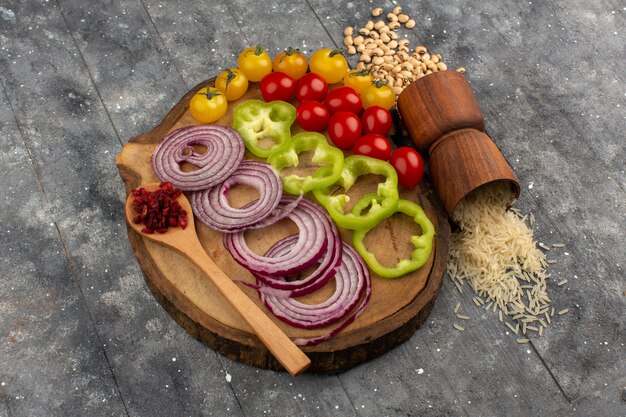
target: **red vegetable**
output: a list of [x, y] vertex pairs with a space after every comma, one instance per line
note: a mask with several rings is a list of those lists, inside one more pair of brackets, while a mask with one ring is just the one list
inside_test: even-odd
[[[242, 139], [238, 132], [228, 127], [217, 125], [186, 126], [176, 130], [164, 138], [158, 146], [152, 156], [152, 167], [158, 177], [163, 181], [169, 181], [176, 187], [186, 191], [196, 191], [211, 187], [222, 182], [236, 170], [243, 158], [245, 147]], [[183, 163], [195, 166], [197, 170], [187, 172], [182, 170]], [[197, 150], [193, 147], [203, 147], [204, 151]]]
[[[298, 239], [289, 254], [276, 258], [258, 255], [251, 250], [246, 244], [244, 231], [224, 235], [224, 245], [231, 254], [235, 261], [249, 270], [253, 273], [276, 277], [284, 276], [302, 271], [314, 265], [326, 252], [328, 245], [328, 241], [333, 235], [332, 231], [334, 226], [328, 216], [322, 208], [304, 199], [298, 205], [287, 217], [293, 221], [299, 229]], [[280, 205], [289, 205], [296, 197], [283, 197]]]
[[328, 133], [333, 143], [338, 147], [342, 149], [350, 149], [361, 135], [361, 122], [358, 116], [350, 112], [341, 111], [334, 114], [329, 121], [328, 129]]
[[371, 294], [371, 280], [369, 272], [362, 259], [351, 246], [340, 240], [340, 245], [342, 249], [342, 261], [335, 275], [336, 282], [335, 291], [328, 299], [317, 304], [305, 304], [290, 297], [283, 297], [260, 290], [261, 299], [267, 308], [281, 320], [296, 327], [307, 329], [314, 329], [336, 323], [344, 319], [339, 325], [324, 335], [312, 338], [298, 338], [293, 341], [298, 345], [305, 346], [314, 345], [329, 339], [355, 320], [361, 313], [369, 301]]
[[[247, 229], [268, 225], [270, 220], [277, 221], [283, 218], [278, 216], [281, 212], [277, 208], [282, 196], [282, 182], [280, 176], [272, 166], [268, 164], [250, 160], [244, 160], [233, 174], [222, 183], [211, 188], [193, 193], [190, 198], [193, 211], [200, 221], [213, 229], [226, 233], [232, 233]], [[248, 185], [256, 189], [260, 195], [258, 199], [240, 208], [234, 208], [229, 204], [227, 196], [229, 189], [238, 184]]]
[[392, 124], [392, 118], [390, 112], [385, 108], [378, 106], [371, 106], [363, 111], [361, 118], [364, 134], [373, 133], [377, 133], [384, 136], [388, 134]]
[[420, 154], [412, 148], [408, 147], [399, 147], [392, 153], [390, 162], [394, 167], [398, 175], [398, 182], [408, 189], [413, 189], [422, 179], [424, 172], [424, 163]]
[[315, 73], [311, 72], [304, 75], [297, 81], [296, 90], [296, 99], [301, 102], [308, 100], [322, 102], [328, 93], [328, 85], [325, 79]]
[[297, 108], [297, 121], [300, 126], [307, 131], [311, 131], [320, 132], [326, 129], [328, 125], [330, 117], [330, 114], [327, 108], [321, 103], [314, 101], [303, 101]]
[[391, 156], [391, 146], [389, 140], [383, 135], [375, 133], [370, 133], [359, 138], [354, 145], [353, 152], [356, 155], [362, 155], [387, 161]]
[[188, 226], [187, 213], [182, 208], [176, 199], [180, 196], [181, 191], [168, 182], [162, 182], [157, 190], [150, 192], [141, 187], [131, 191], [134, 198], [132, 204], [134, 210], [137, 215], [133, 218], [133, 222], [137, 224], [145, 224], [146, 227], [141, 230], [143, 233], [150, 234], [155, 232], [160, 233], [165, 233], [169, 227], [180, 227], [184, 229]]
[[263, 99], [267, 102], [278, 100], [288, 102], [292, 100], [296, 89], [296, 80], [283, 72], [271, 72], [263, 77], [260, 82], [260, 88]]
[[362, 104], [360, 96], [352, 87], [339, 87], [332, 90], [328, 93], [324, 102], [325, 105], [332, 114], [342, 111], [347, 111], [359, 115], [362, 110]]

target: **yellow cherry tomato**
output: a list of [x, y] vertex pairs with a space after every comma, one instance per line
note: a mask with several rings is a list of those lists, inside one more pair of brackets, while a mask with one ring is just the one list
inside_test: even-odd
[[373, 77], [367, 69], [358, 70], [360, 69], [355, 69], [350, 71], [345, 75], [344, 80], [344, 85], [352, 88], [360, 94], [369, 86], [373, 83]]
[[248, 89], [248, 79], [239, 69], [229, 68], [218, 75], [215, 82], [215, 87], [222, 92], [228, 101], [233, 101], [242, 97]]
[[311, 71], [321, 76], [326, 80], [328, 84], [333, 84], [342, 80], [348, 70], [348, 64], [340, 49], [333, 50], [324, 48], [313, 53], [310, 60], [310, 67]]
[[238, 58], [238, 67], [250, 81], [257, 82], [272, 71], [272, 61], [270, 57], [263, 47], [259, 45], [255, 47], [249, 47], [241, 52]]
[[384, 108], [388, 110], [392, 108], [395, 103], [395, 94], [392, 88], [387, 85], [383, 80], [376, 80], [363, 90], [361, 96], [363, 108], [367, 108], [376, 105]]
[[273, 61], [273, 72], [282, 72], [297, 80], [303, 76], [307, 72], [308, 66], [307, 58], [298, 50], [290, 47], [278, 54]]
[[204, 87], [197, 92], [191, 99], [190, 104], [190, 111], [193, 117], [198, 121], [202, 123], [211, 123], [219, 119], [225, 114], [227, 107], [227, 101], [222, 92], [214, 88], [210, 88]]

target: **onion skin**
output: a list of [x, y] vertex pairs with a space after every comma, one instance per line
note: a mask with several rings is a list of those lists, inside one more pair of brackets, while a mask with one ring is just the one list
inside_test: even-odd
[[[190, 126], [177, 129], [165, 137], [158, 146], [152, 156], [152, 166], [154, 171], [163, 182], [168, 181], [178, 188], [185, 191], [197, 191], [212, 187], [226, 180], [237, 168], [243, 159], [245, 149], [242, 138], [237, 131], [227, 127], [213, 124], [213, 125]], [[197, 167], [196, 171], [186, 172], [182, 171], [181, 164], [186, 162]], [[193, 149], [192, 145], [200, 145], [206, 147], [206, 152], [198, 153]]]

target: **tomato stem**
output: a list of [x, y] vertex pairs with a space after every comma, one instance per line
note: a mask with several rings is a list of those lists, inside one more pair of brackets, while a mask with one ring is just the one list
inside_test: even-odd
[[260, 45], [256, 45], [254, 52], [255, 55], [257, 56], [261, 55], [264, 51], [264, 50], [263, 46], [259, 44]]
[[372, 84], [376, 86], [376, 88], [381, 88], [383, 86], [387, 85], [387, 82], [384, 80], [379, 79], [377, 80], [372, 81]]
[[197, 92], [196, 95], [202, 95], [206, 96], [207, 100], [211, 100], [214, 97], [218, 96], [222, 94], [219, 90], [213, 90], [207, 89], [207, 91], [203, 92]]
[[352, 71], [351, 74], [353, 76], [365, 76], [370, 74], [370, 70], [365, 68], [364, 69]]
[[338, 54], [343, 55], [344, 53], [343, 49], [340, 48], [332, 50], [329, 54], [329, 57], [333, 57]]
[[225, 91], [227, 91], [229, 86], [230, 82], [236, 78], [237, 74], [234, 73], [231, 69], [227, 69], [226, 71], [227, 73], [225, 87]]
[[287, 56], [291, 56], [296, 53], [300, 53], [300, 50], [297, 48], [289, 47], [284, 51], [284, 55], [280, 58], [279, 62], [282, 62]]

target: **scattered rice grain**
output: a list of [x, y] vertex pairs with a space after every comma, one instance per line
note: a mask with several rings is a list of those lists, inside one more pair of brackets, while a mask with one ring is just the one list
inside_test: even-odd
[[470, 317], [465, 315], [457, 314], [456, 318], [463, 320], [470, 320]]
[[454, 322], [453, 327], [456, 329], [460, 331], [464, 331], [465, 329], [461, 326], [455, 323]]
[[557, 260], [555, 259], [550, 259], [546, 261], [549, 264], [556, 264], [557, 262]]
[[529, 343], [529, 339], [525, 338], [521, 338], [523, 339], [517, 339], [517, 343], [520, 344], [525, 344]]
[[547, 251], [551, 250], [550, 249], [550, 247], [541, 242], [537, 244], [539, 245], [537, 246], [539, 246]]
[[558, 315], [562, 315], [567, 313], [569, 310], [569, 308], [565, 308], [567, 309], [560, 310], [558, 313]]
[[511, 323], [505, 322], [505, 325], [510, 329], [517, 335], [517, 329], [510, 324]]
[[554, 248], [561, 248], [565, 247], [565, 244], [561, 243], [555, 243], [551, 245]]
[[569, 281], [566, 279], [561, 281], [556, 285], [561, 286], [565, 285], [565, 284]]
[[458, 311], [460, 307], [461, 303], [459, 303], [461, 302], [457, 303], [454, 309], [454, 310], [455, 315]]

